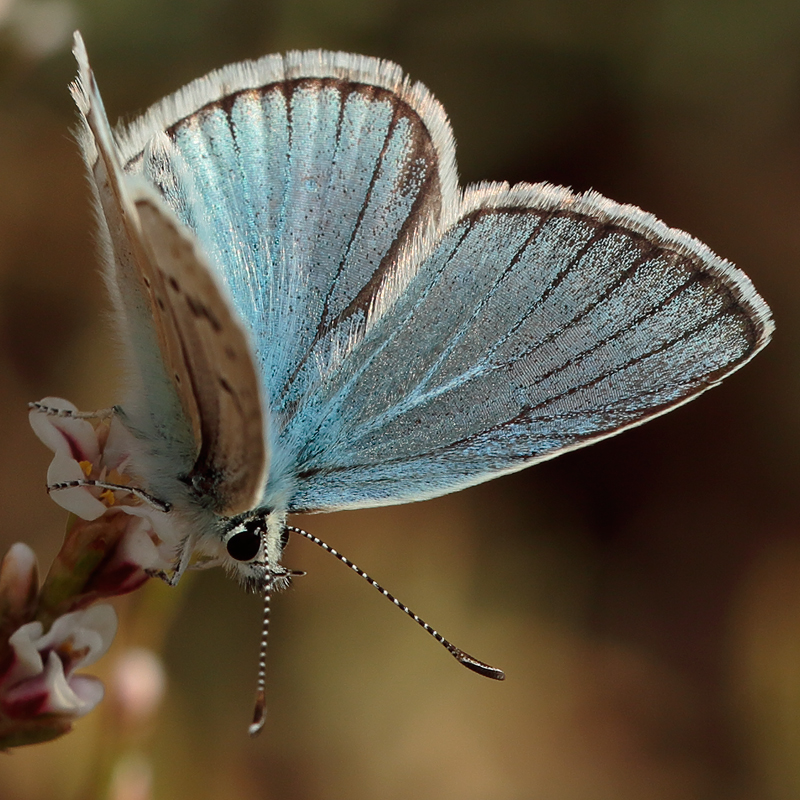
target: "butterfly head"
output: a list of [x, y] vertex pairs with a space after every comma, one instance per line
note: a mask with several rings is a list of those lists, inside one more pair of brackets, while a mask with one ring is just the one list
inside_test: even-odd
[[250, 591], [262, 591], [267, 581], [271, 581], [273, 588], [280, 589], [288, 587], [294, 572], [280, 565], [280, 560], [288, 539], [289, 532], [285, 523], [285, 515], [266, 509], [257, 509], [231, 519], [223, 533], [222, 541], [225, 551], [225, 567], [231, 573], [237, 576], [242, 584]]

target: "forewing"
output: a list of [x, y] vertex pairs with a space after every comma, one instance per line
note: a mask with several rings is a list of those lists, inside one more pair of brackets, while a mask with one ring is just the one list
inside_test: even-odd
[[127, 412], [152, 451], [153, 480], [162, 478], [164, 464], [190, 478], [210, 509], [227, 516], [254, 507], [260, 499], [268, 456], [258, 381], [247, 337], [190, 232], [179, 223], [158, 198], [122, 172], [117, 144], [108, 123], [81, 38], [76, 34], [75, 54], [81, 71], [72, 91], [85, 122], [80, 141], [97, 191], [99, 222], [105, 245], [106, 277], [115, 306], [115, 317], [128, 354], [134, 384]]
[[455, 219], [458, 203], [452, 137], [442, 108], [420, 84], [410, 85], [397, 66], [371, 58], [311, 51], [230, 66], [196, 82], [161, 103], [120, 134], [125, 172], [143, 175], [185, 225], [193, 231], [218, 276], [228, 285], [235, 307], [252, 334], [266, 396], [278, 429], [307, 393], [314, 390], [318, 364], [335, 358], [336, 344], [358, 335], [379, 291], [395, 279], [401, 255], [430, 240], [433, 231]]
[[526, 466], [614, 434], [691, 400], [746, 362], [768, 342], [772, 329], [769, 310], [744, 274], [686, 234], [669, 228], [635, 207], [618, 205], [593, 193], [576, 197], [566, 190], [543, 186], [478, 186], [466, 195], [462, 217], [444, 236], [401, 297], [380, 312], [361, 343], [298, 412], [286, 432], [284, 449], [297, 453], [293, 510], [324, 510], [405, 502], [444, 494]]

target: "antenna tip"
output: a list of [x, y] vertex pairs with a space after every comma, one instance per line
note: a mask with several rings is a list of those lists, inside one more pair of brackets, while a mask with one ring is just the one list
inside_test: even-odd
[[451, 653], [461, 664], [480, 675], [499, 681], [505, 680], [506, 675], [503, 670], [492, 666], [483, 662], [460, 650], [457, 649]]
[[266, 708], [265, 693], [259, 690], [254, 710], [253, 721], [249, 727], [248, 732], [251, 737], [257, 736], [264, 726], [266, 719]]

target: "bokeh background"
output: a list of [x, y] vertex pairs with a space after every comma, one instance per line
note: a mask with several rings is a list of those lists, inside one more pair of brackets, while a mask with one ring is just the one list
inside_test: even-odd
[[[342, 566], [301, 540], [289, 544], [286, 563], [311, 573], [276, 603], [269, 659], [269, 721], [260, 739], [248, 740], [259, 633], [260, 603], [216, 572], [193, 575], [176, 590], [154, 584], [119, 603], [123, 631], [109, 654], [93, 670], [109, 683], [109, 700], [61, 741], [0, 756], [0, 795], [4, 800], [193, 798], [312, 800], [789, 800], [800, 797], [800, 45], [799, 0], [279, 0], [0, 0], [0, 545], [28, 541], [46, 567], [59, 546], [66, 516], [43, 492], [49, 455], [27, 427], [26, 402], [55, 394], [91, 410], [117, 400], [118, 373], [95, 256], [89, 196], [78, 151], [69, 133], [76, 117], [65, 87], [76, 71], [68, 50], [72, 28], [82, 28], [110, 117], [131, 117], [189, 80], [228, 62], [294, 48], [341, 49], [389, 58], [426, 83], [447, 108], [455, 131], [462, 180], [552, 181], [637, 204], [697, 236], [745, 269], [774, 310], [778, 330], [773, 345], [723, 385], [685, 408], [607, 442], [454, 496], [410, 506], [302, 519], [301, 523], [355, 560], [463, 648], [507, 670], [505, 684], [488, 682], [461, 668], [415, 626]], [[123, 720], [113, 689], [118, 662], [130, 646], [148, 646], [162, 657], [168, 685], [163, 707], [145, 725]]]

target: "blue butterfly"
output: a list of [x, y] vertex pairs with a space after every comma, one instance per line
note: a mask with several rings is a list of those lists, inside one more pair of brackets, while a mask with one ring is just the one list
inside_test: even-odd
[[272, 56], [214, 71], [157, 104], [131, 124], [112, 133], [80, 37], [75, 35], [80, 74], [72, 90], [84, 120], [81, 142], [96, 194], [105, 269], [130, 380], [119, 414], [135, 440], [131, 470], [145, 495], [158, 500], [178, 531], [172, 580], [176, 580], [199, 551], [253, 587], [279, 586], [291, 576], [281, 564], [289, 513], [349, 509], [419, 501], [468, 487], [613, 435], [688, 402], [740, 367], [768, 343], [772, 330], [770, 311], [743, 273], [685, 233], [671, 228], [638, 208], [548, 185], [486, 183], [459, 189], [451, 130], [444, 110], [421, 83], [412, 83], [396, 65], [367, 57], [318, 51]]

